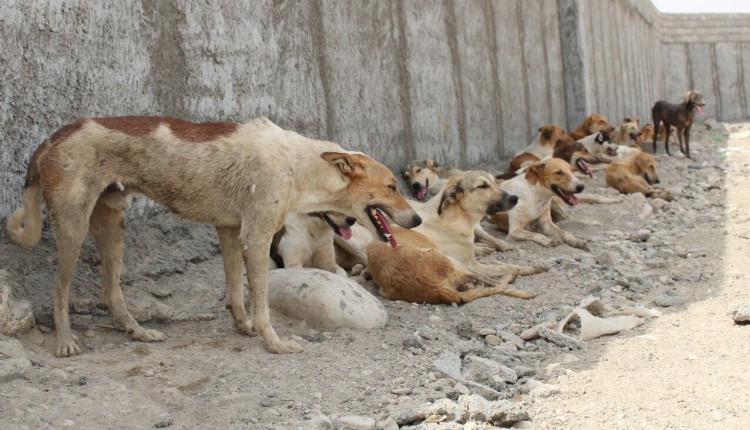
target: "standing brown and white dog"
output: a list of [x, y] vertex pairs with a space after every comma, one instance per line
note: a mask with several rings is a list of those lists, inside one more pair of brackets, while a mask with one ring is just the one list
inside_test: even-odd
[[[43, 195], [57, 242], [59, 281], [54, 291], [54, 314], [58, 357], [81, 353], [69, 323], [68, 297], [70, 285], [83, 241], [90, 230], [101, 255], [103, 270], [100, 298], [133, 338], [144, 341], [159, 341], [166, 338], [161, 332], [142, 328], [127, 310], [119, 284], [124, 240], [124, 213], [120, 204], [122, 195], [131, 192], [143, 193], [183, 217], [216, 226], [224, 260], [227, 288], [227, 304], [238, 332], [248, 335], [259, 332], [270, 351], [278, 353], [298, 352], [302, 348], [293, 340], [281, 341], [271, 325], [267, 299], [269, 251], [274, 233], [281, 228], [287, 214], [333, 211], [353, 216], [380, 240], [397, 244], [385, 214], [400, 225], [409, 228], [419, 225], [422, 221], [398, 191], [395, 178], [388, 168], [363, 154], [348, 152], [332, 142], [313, 140], [280, 128], [267, 119], [256, 119], [243, 124], [220, 122], [197, 124], [178, 119], [157, 117], [121, 117], [82, 119], [55, 132], [35, 152], [30, 162], [23, 193], [24, 207], [16, 210], [8, 219], [8, 231], [12, 239], [23, 246], [31, 246], [39, 240], [41, 229], [41, 204]], [[246, 268], [251, 298], [252, 322], [244, 305], [242, 275]], [[125, 184], [124, 191], [111, 187], [115, 183]]]

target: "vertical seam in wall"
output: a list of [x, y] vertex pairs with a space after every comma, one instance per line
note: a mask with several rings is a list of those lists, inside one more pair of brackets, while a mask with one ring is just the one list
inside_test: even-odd
[[408, 68], [408, 60], [409, 56], [407, 35], [406, 34], [406, 19], [403, 8], [403, 4], [401, 0], [395, 0], [397, 20], [396, 24], [399, 31], [398, 48], [397, 56], [399, 57], [398, 66], [398, 75], [400, 87], [400, 98], [402, 115], [404, 123], [403, 138], [406, 149], [405, 152], [410, 161], [416, 159], [416, 146], [413, 138], [412, 119], [412, 103], [410, 89], [410, 76]]
[[690, 51], [689, 44], [685, 43], [684, 46], [686, 54], [687, 63], [687, 67], [689, 82], [689, 90], [691, 90], [695, 89], [694, 76], [693, 77], [692, 62], [691, 53]]
[[461, 64], [458, 49], [457, 30], [456, 18], [453, 0], [444, 0], [443, 4], [445, 11], [445, 26], [452, 62], [452, 75], [454, 87], [454, 92], [456, 100], [457, 121], [459, 144], [459, 163], [463, 167], [466, 161], [467, 155], [467, 148], [465, 124], [466, 124], [466, 114], [464, 108]]
[[521, 11], [522, 6], [526, 1], [519, 1], [516, 8], [519, 33], [520, 51], [521, 57], [520, 59], [522, 66], [523, 73], [522, 74], [524, 94], [526, 121], [527, 124], [525, 128], [526, 137], [526, 141], [530, 141], [531, 137], [530, 130], [531, 132], [531, 127], [536, 127], [531, 124], [531, 118], [529, 96], [528, 75], [526, 67], [525, 42], [525, 31], [524, 27], [523, 14]]
[[712, 72], [712, 78], [714, 90], [714, 94], [716, 99], [716, 109], [717, 114], [715, 119], [720, 121], [723, 116], [723, 112], [721, 98], [721, 92], [719, 87], [718, 72], [716, 62], [715, 43], [711, 43], [709, 46], [709, 50]]
[[498, 156], [502, 157], [504, 154], [504, 136], [503, 131], [504, 127], [503, 122], [503, 108], [501, 100], [501, 88], [499, 76], [499, 70], [497, 54], [498, 47], [497, 42], [497, 33], [494, 8], [492, 4], [492, 0], [485, 0], [485, 19], [486, 29], [490, 42], [490, 59], [492, 72], [493, 90], [494, 90], [496, 118], [498, 131], [495, 151]]
[[[598, 112], [601, 110], [600, 106], [601, 106], [599, 98], [601, 93], [599, 90], [599, 69], [597, 63], [596, 44], [592, 35], [591, 38], [592, 43], [589, 57], [590, 65], [593, 70], [592, 79], [589, 84], [594, 88], [591, 89], [595, 90], [595, 94], [591, 94], [591, 108], [593, 112]], [[590, 1], [588, 14], [589, 20], [589, 34], [594, 34], [593, 2], [592, 4]], [[577, 127], [577, 123], [570, 126], [573, 127]]]
[[[545, 69], [545, 83], [548, 113], [548, 121], [553, 124], [554, 120], [554, 115], [552, 111], [552, 92], [550, 75], [549, 62], [547, 56], [548, 55], [546, 39], [546, 32], [544, 16], [545, 16], [543, 10], [539, 13], [541, 17], [540, 21], [543, 56], [543, 61]], [[541, 7], [545, 7], [543, 3]]]
[[748, 118], [747, 106], [746, 93], [745, 89], [744, 74], [743, 55], [742, 53], [743, 49], [742, 42], [737, 42], [738, 50], [738, 57], [737, 61], [738, 65], [738, 90], [740, 94], [740, 99], [742, 115], [742, 118]]
[[321, 0], [311, 0], [311, 6], [312, 18], [310, 21], [310, 30], [314, 40], [313, 46], [314, 54], [318, 61], [319, 74], [324, 95], [326, 118], [325, 138], [329, 140], [335, 140], [334, 131], [334, 124], [335, 114], [331, 92], [331, 86], [329, 80], [328, 67], [325, 49], [326, 44], [325, 39], [325, 31], [323, 19], [323, 10]]

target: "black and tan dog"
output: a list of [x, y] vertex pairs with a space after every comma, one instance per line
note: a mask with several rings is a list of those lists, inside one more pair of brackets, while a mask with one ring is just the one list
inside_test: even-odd
[[669, 144], [670, 129], [673, 125], [676, 129], [681, 151], [687, 158], [691, 158], [689, 147], [690, 130], [694, 119], [695, 109], [703, 116], [705, 103], [700, 92], [693, 90], [684, 94], [682, 103], [673, 104], [663, 100], [657, 101], [652, 108], [652, 117], [654, 125], [653, 150], [656, 154], [658, 137], [660, 133], [660, 124], [663, 123], [666, 129], [664, 141], [667, 154], [671, 155]]
[[[151, 117], [121, 117], [82, 119], [55, 132], [36, 151], [30, 161], [23, 193], [24, 205], [8, 218], [7, 229], [13, 241], [28, 247], [38, 242], [41, 232], [42, 196], [46, 204], [57, 243], [59, 281], [53, 292], [57, 356], [77, 355], [80, 350], [70, 326], [68, 298], [70, 285], [84, 239], [90, 231], [101, 254], [103, 279], [100, 299], [135, 340], [158, 341], [166, 339], [161, 332], [142, 328], [128, 311], [119, 285], [124, 243], [124, 196], [130, 192], [142, 193], [183, 217], [216, 226], [223, 256], [227, 291], [227, 303], [237, 330], [245, 335], [260, 334], [271, 352], [284, 353], [301, 351], [301, 347], [292, 340], [281, 341], [271, 325], [267, 298], [269, 253], [274, 233], [281, 228], [288, 213], [337, 212], [353, 216], [378, 239], [397, 244], [384, 214], [401, 226], [409, 228], [419, 225], [422, 221], [398, 191], [396, 179], [388, 168], [363, 154], [346, 151], [335, 143], [310, 139], [282, 129], [263, 117], [241, 124], [225, 122], [197, 124], [173, 118]], [[248, 318], [244, 302], [243, 273], [246, 269], [253, 321]], [[124, 184], [123, 191], [112, 184]]]

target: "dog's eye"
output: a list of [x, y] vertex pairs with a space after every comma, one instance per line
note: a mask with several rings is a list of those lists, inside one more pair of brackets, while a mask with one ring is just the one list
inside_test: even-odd
[[416, 171], [416, 173], [420, 173], [422, 170], [422, 168], [418, 168]]
[[487, 183], [483, 183], [476, 188], [489, 188], [489, 184]]
[[558, 176], [563, 176], [564, 174], [564, 172], [560, 171], [559, 171], [555, 173]]
[[396, 192], [397, 190], [397, 186], [392, 184], [390, 185], [388, 185], [388, 187], [391, 191]]

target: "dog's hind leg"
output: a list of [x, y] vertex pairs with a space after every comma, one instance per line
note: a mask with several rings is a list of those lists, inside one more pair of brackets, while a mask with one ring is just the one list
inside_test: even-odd
[[664, 138], [665, 149], [668, 155], [671, 156], [669, 140], [670, 133], [671, 131], [671, 127], [669, 123], [665, 122], [665, 140]]
[[262, 231], [255, 230], [255, 225], [269, 225], [268, 220], [256, 220], [251, 221], [243, 221], [239, 239], [242, 244], [242, 256], [245, 263], [250, 293], [250, 303], [252, 310], [252, 326], [255, 331], [262, 336], [265, 341], [268, 351], [276, 353], [285, 353], [300, 352], [303, 348], [293, 340], [281, 341], [270, 323], [270, 314], [267, 295], [268, 289], [268, 267], [270, 258], [269, 251], [273, 234], [264, 235]]
[[508, 275], [498, 282], [484, 277], [471, 274], [467, 274], [467, 279], [486, 285], [486, 287], [477, 287], [466, 291], [462, 291], [458, 293], [461, 299], [461, 303], [467, 303], [478, 298], [499, 294], [524, 299], [531, 299], [538, 295], [519, 290], [506, 287], [516, 278], [512, 275]]
[[482, 260], [473, 269], [475, 271], [484, 275], [492, 277], [508, 275], [519, 276], [526, 276], [545, 272], [549, 270], [546, 266], [523, 266], [504, 263], [499, 261], [489, 260]]
[[95, 207], [90, 220], [89, 230], [95, 241], [101, 257], [102, 267], [102, 284], [100, 294], [100, 300], [108, 306], [115, 320], [121, 324], [133, 339], [148, 342], [162, 341], [166, 339], [165, 335], [156, 330], [144, 329], [132, 316], [127, 309], [120, 286], [124, 241], [124, 211], [110, 207], [109, 202], [99, 200]]
[[243, 262], [241, 246], [239, 239], [240, 229], [235, 227], [216, 227], [217, 233], [219, 238], [225, 272], [226, 288], [226, 297], [225, 306], [230, 312], [232, 316], [236, 330], [243, 335], [256, 336], [252, 323], [249, 319], [245, 307], [244, 298], [243, 272], [245, 267]]

